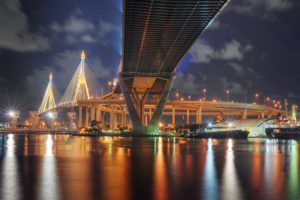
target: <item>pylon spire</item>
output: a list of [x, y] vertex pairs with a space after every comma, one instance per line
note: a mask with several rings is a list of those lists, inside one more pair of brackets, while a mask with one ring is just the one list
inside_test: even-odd
[[56, 104], [53, 91], [53, 81], [52, 83], [53, 76], [52, 71], [49, 75], [49, 82], [47, 87], [41, 104], [38, 111], [41, 113], [51, 109], [57, 106], [56, 105]]
[[63, 96], [61, 100], [61, 103], [75, 103], [77, 100], [90, 99], [90, 93], [87, 80], [86, 77], [86, 65], [85, 60], [86, 56], [84, 51], [85, 50], [81, 51], [81, 61], [71, 81], [68, 86], [68, 87]]
[[85, 59], [86, 55], [85, 56], [85, 51], [83, 49], [81, 52], [81, 59]]

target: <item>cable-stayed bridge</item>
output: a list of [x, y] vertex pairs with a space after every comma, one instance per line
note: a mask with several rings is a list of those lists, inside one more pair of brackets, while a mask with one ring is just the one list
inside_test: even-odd
[[194, 42], [205, 29], [211, 24], [213, 20], [222, 10], [229, 0], [179, 0], [175, 1], [147, 0], [123, 0], [123, 53], [116, 78], [113, 84], [113, 92], [102, 96], [92, 94], [93, 89], [99, 92], [99, 88], [91, 80], [87, 73], [86, 54], [82, 51], [80, 62], [67, 88], [59, 102], [54, 101], [52, 89], [52, 78], [50, 78], [39, 112], [43, 113], [50, 110], [68, 107], [78, 107], [78, 126], [83, 126], [83, 113], [81, 109], [85, 108], [85, 127], [90, 120], [102, 120], [102, 113], [107, 111], [110, 115], [110, 124], [112, 128], [116, 128], [116, 121], [122, 121], [121, 125], [125, 125], [128, 120], [134, 131], [140, 133], [156, 134], [158, 125], [162, 115], [166, 113], [165, 104], [169, 110], [172, 105], [172, 122], [177, 110], [184, 109], [189, 117], [190, 113], [196, 113], [196, 123], [200, 123], [203, 115], [207, 114], [215, 115], [223, 113], [241, 116], [246, 119], [248, 115], [264, 116], [277, 114], [279, 110], [261, 105], [245, 104], [238, 104], [227, 102], [170, 101], [168, 102], [169, 94], [176, 71], [176, 67]]

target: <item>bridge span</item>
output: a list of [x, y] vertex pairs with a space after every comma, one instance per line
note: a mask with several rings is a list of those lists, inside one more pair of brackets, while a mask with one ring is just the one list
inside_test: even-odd
[[[118, 81], [126, 103], [133, 127], [136, 132], [150, 134], [154, 132], [158, 129], [158, 124], [163, 111], [164, 106], [168, 98], [170, 89], [172, 84], [177, 65], [200, 34], [204, 31], [214, 18], [225, 6], [228, 0], [212, 0], [208, 1], [198, 0], [183, 0], [171, 1], [149, 0], [123, 0], [123, 52], [121, 64], [119, 68]], [[144, 106], [148, 100], [157, 100], [155, 108], [147, 127], [144, 123]]]
[[[203, 117], [210, 117], [214, 118], [218, 116], [225, 117], [235, 117], [236, 119], [259, 118], [264, 118], [276, 116], [279, 113], [285, 114], [283, 110], [276, 109], [269, 106], [249, 104], [250, 103], [239, 103], [233, 102], [213, 101], [186, 100], [168, 100], [162, 112], [164, 119], [168, 118], [173, 127], [179, 124], [176, 118], [180, 117], [185, 119], [185, 124], [195, 123], [196, 124], [201, 124]], [[79, 108], [79, 117], [78, 122], [79, 126], [87, 126], [89, 121], [94, 120], [100, 121], [105, 124], [104, 116], [108, 116], [105, 120], [109, 119], [109, 125], [111, 129], [117, 129], [117, 127], [123, 127], [134, 126], [129, 115], [125, 99], [120, 95], [114, 95], [112, 94], [105, 97], [86, 100], [78, 100], [77, 104]], [[155, 111], [158, 100], [147, 101], [147, 102], [144, 106], [144, 119], [143, 124], [148, 125]]]

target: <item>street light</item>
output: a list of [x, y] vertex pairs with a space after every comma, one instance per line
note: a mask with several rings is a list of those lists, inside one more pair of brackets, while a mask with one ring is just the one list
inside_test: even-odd
[[256, 100], [256, 104], [258, 104], [259, 96], [259, 94], [257, 92], [255, 95]]
[[[109, 90], [111, 89], [112, 85], [112, 81], [108, 81], [107, 86], [108, 84], [108, 90]], [[109, 92], [109, 91], [108, 91], [108, 92]]]
[[226, 90], [227, 98], [228, 103], [229, 102], [230, 96], [230, 90]]
[[14, 118], [15, 116], [15, 111], [10, 111], [9, 110], [8, 115], [10, 118]]
[[188, 96], [188, 99], [191, 100], [191, 96]]
[[48, 112], [47, 114], [48, 118], [53, 119], [54, 117], [54, 116], [53, 112]]
[[205, 87], [203, 90], [204, 100], [206, 100], [207, 89]]
[[176, 95], [177, 101], [179, 97], [179, 93], [177, 89]]

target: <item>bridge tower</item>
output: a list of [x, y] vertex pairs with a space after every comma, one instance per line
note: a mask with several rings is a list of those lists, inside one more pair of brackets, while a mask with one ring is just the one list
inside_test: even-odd
[[53, 89], [54, 85], [53, 84], [53, 76], [52, 71], [49, 75], [49, 82], [45, 92], [44, 97], [43, 96], [42, 102], [39, 108], [38, 112], [41, 113], [45, 112], [57, 106], [56, 105]]
[[69, 103], [74, 104], [78, 100], [90, 99], [90, 90], [86, 77], [86, 65], [85, 60], [86, 56], [84, 51], [82, 51], [81, 54], [81, 59], [80, 63], [75, 72], [61, 100], [61, 103]]

